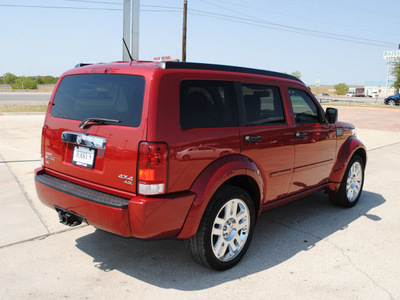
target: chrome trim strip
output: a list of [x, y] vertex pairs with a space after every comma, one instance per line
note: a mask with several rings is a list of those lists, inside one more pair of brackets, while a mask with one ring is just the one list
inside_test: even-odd
[[79, 145], [97, 149], [105, 149], [106, 147], [106, 139], [102, 137], [93, 136], [85, 134], [66, 131], [62, 133], [61, 139], [63, 142], [70, 143], [77, 145]]

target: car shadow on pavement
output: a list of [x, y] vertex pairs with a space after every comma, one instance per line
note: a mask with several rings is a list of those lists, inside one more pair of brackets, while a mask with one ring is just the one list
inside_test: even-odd
[[193, 262], [185, 249], [183, 241], [170, 239], [162, 240], [142, 240], [131, 238], [124, 238], [100, 230], [76, 240], [78, 249], [91, 256], [96, 267], [105, 272], [117, 270], [137, 279], [162, 288], [190, 291], [206, 289], [256, 273], [277, 266], [299, 253], [318, 246], [318, 243], [340, 230], [346, 230], [350, 223], [360, 218], [366, 217], [373, 222], [378, 222], [382, 219], [376, 215], [369, 213], [370, 210], [383, 204], [385, 200], [380, 194], [364, 191], [357, 205], [349, 210], [335, 206], [330, 203], [327, 196], [321, 192], [281, 207], [263, 213], [256, 227], [251, 246], [242, 261], [234, 268], [223, 272], [219, 272], [200, 266]]

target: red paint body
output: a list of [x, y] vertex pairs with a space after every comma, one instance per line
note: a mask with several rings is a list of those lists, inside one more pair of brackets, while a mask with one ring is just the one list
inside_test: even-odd
[[[300, 198], [320, 190], [337, 191], [350, 158], [357, 152], [366, 160], [366, 152], [362, 143], [351, 135], [352, 125], [339, 122], [333, 124], [323, 121], [316, 124], [296, 124], [288, 88], [300, 89], [310, 95], [318, 108], [323, 110], [304, 84], [296, 80], [263, 75], [201, 69], [165, 69], [152, 62], [121, 63], [78, 67], [65, 73], [60, 79], [51, 98], [45, 120], [42, 139], [42, 154], [44, 161], [42, 168], [36, 170], [36, 177], [45, 174], [94, 190], [126, 199], [128, 204], [121, 208], [101, 204], [60, 191], [36, 180], [36, 187], [40, 200], [49, 207], [57, 206], [85, 217], [88, 223], [96, 227], [124, 236], [133, 236], [141, 238], [162, 238], [166, 237], [189, 238], [195, 234], [207, 205], [216, 190], [226, 183], [235, 184], [245, 188], [252, 196], [259, 215], [262, 211]], [[239, 126], [184, 129], [179, 124], [179, 108], [180, 85], [183, 80], [210, 80], [231, 82], [237, 88], [242, 82], [278, 86], [281, 93], [285, 122], [281, 124], [248, 126], [242, 123], [239, 110]], [[75, 74], [125, 74], [143, 77], [145, 81], [141, 121], [138, 127], [91, 124], [83, 129], [78, 127], [81, 121], [51, 116], [52, 103], [61, 81], [66, 77]], [[164, 194], [152, 196], [140, 195], [137, 189], [138, 146], [140, 142], [158, 142], [166, 144], [168, 148], [166, 190]], [[71, 163], [75, 144], [63, 142], [60, 137], [66, 131], [103, 138], [107, 140], [105, 149], [97, 149], [94, 168], [90, 169]], [[263, 137], [261, 142], [245, 143], [246, 136]], [[307, 133], [307, 138], [295, 138], [297, 133]], [[337, 128], [342, 128], [342, 136], [337, 136]], [[237, 94], [239, 104], [242, 98]]]

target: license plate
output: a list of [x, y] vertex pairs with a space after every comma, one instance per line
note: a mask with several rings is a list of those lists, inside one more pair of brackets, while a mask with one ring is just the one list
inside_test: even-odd
[[94, 166], [95, 155], [95, 151], [96, 150], [85, 147], [78, 146], [74, 146], [72, 161], [72, 163], [76, 165], [81, 166], [88, 168], [93, 168]]

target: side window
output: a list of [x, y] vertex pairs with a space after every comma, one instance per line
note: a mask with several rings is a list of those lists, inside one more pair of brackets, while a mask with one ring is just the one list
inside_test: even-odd
[[285, 123], [285, 119], [281, 95], [278, 87], [258, 84], [242, 84], [242, 90], [246, 117], [248, 126], [281, 123]]
[[233, 82], [219, 81], [207, 81], [187, 80], [181, 82], [180, 91], [180, 126], [185, 129], [195, 128], [224, 127], [238, 126], [237, 105], [236, 96], [234, 90]]
[[307, 93], [302, 90], [290, 88], [288, 89], [293, 109], [295, 119], [296, 123], [319, 123], [320, 121], [319, 110], [311, 98]]

